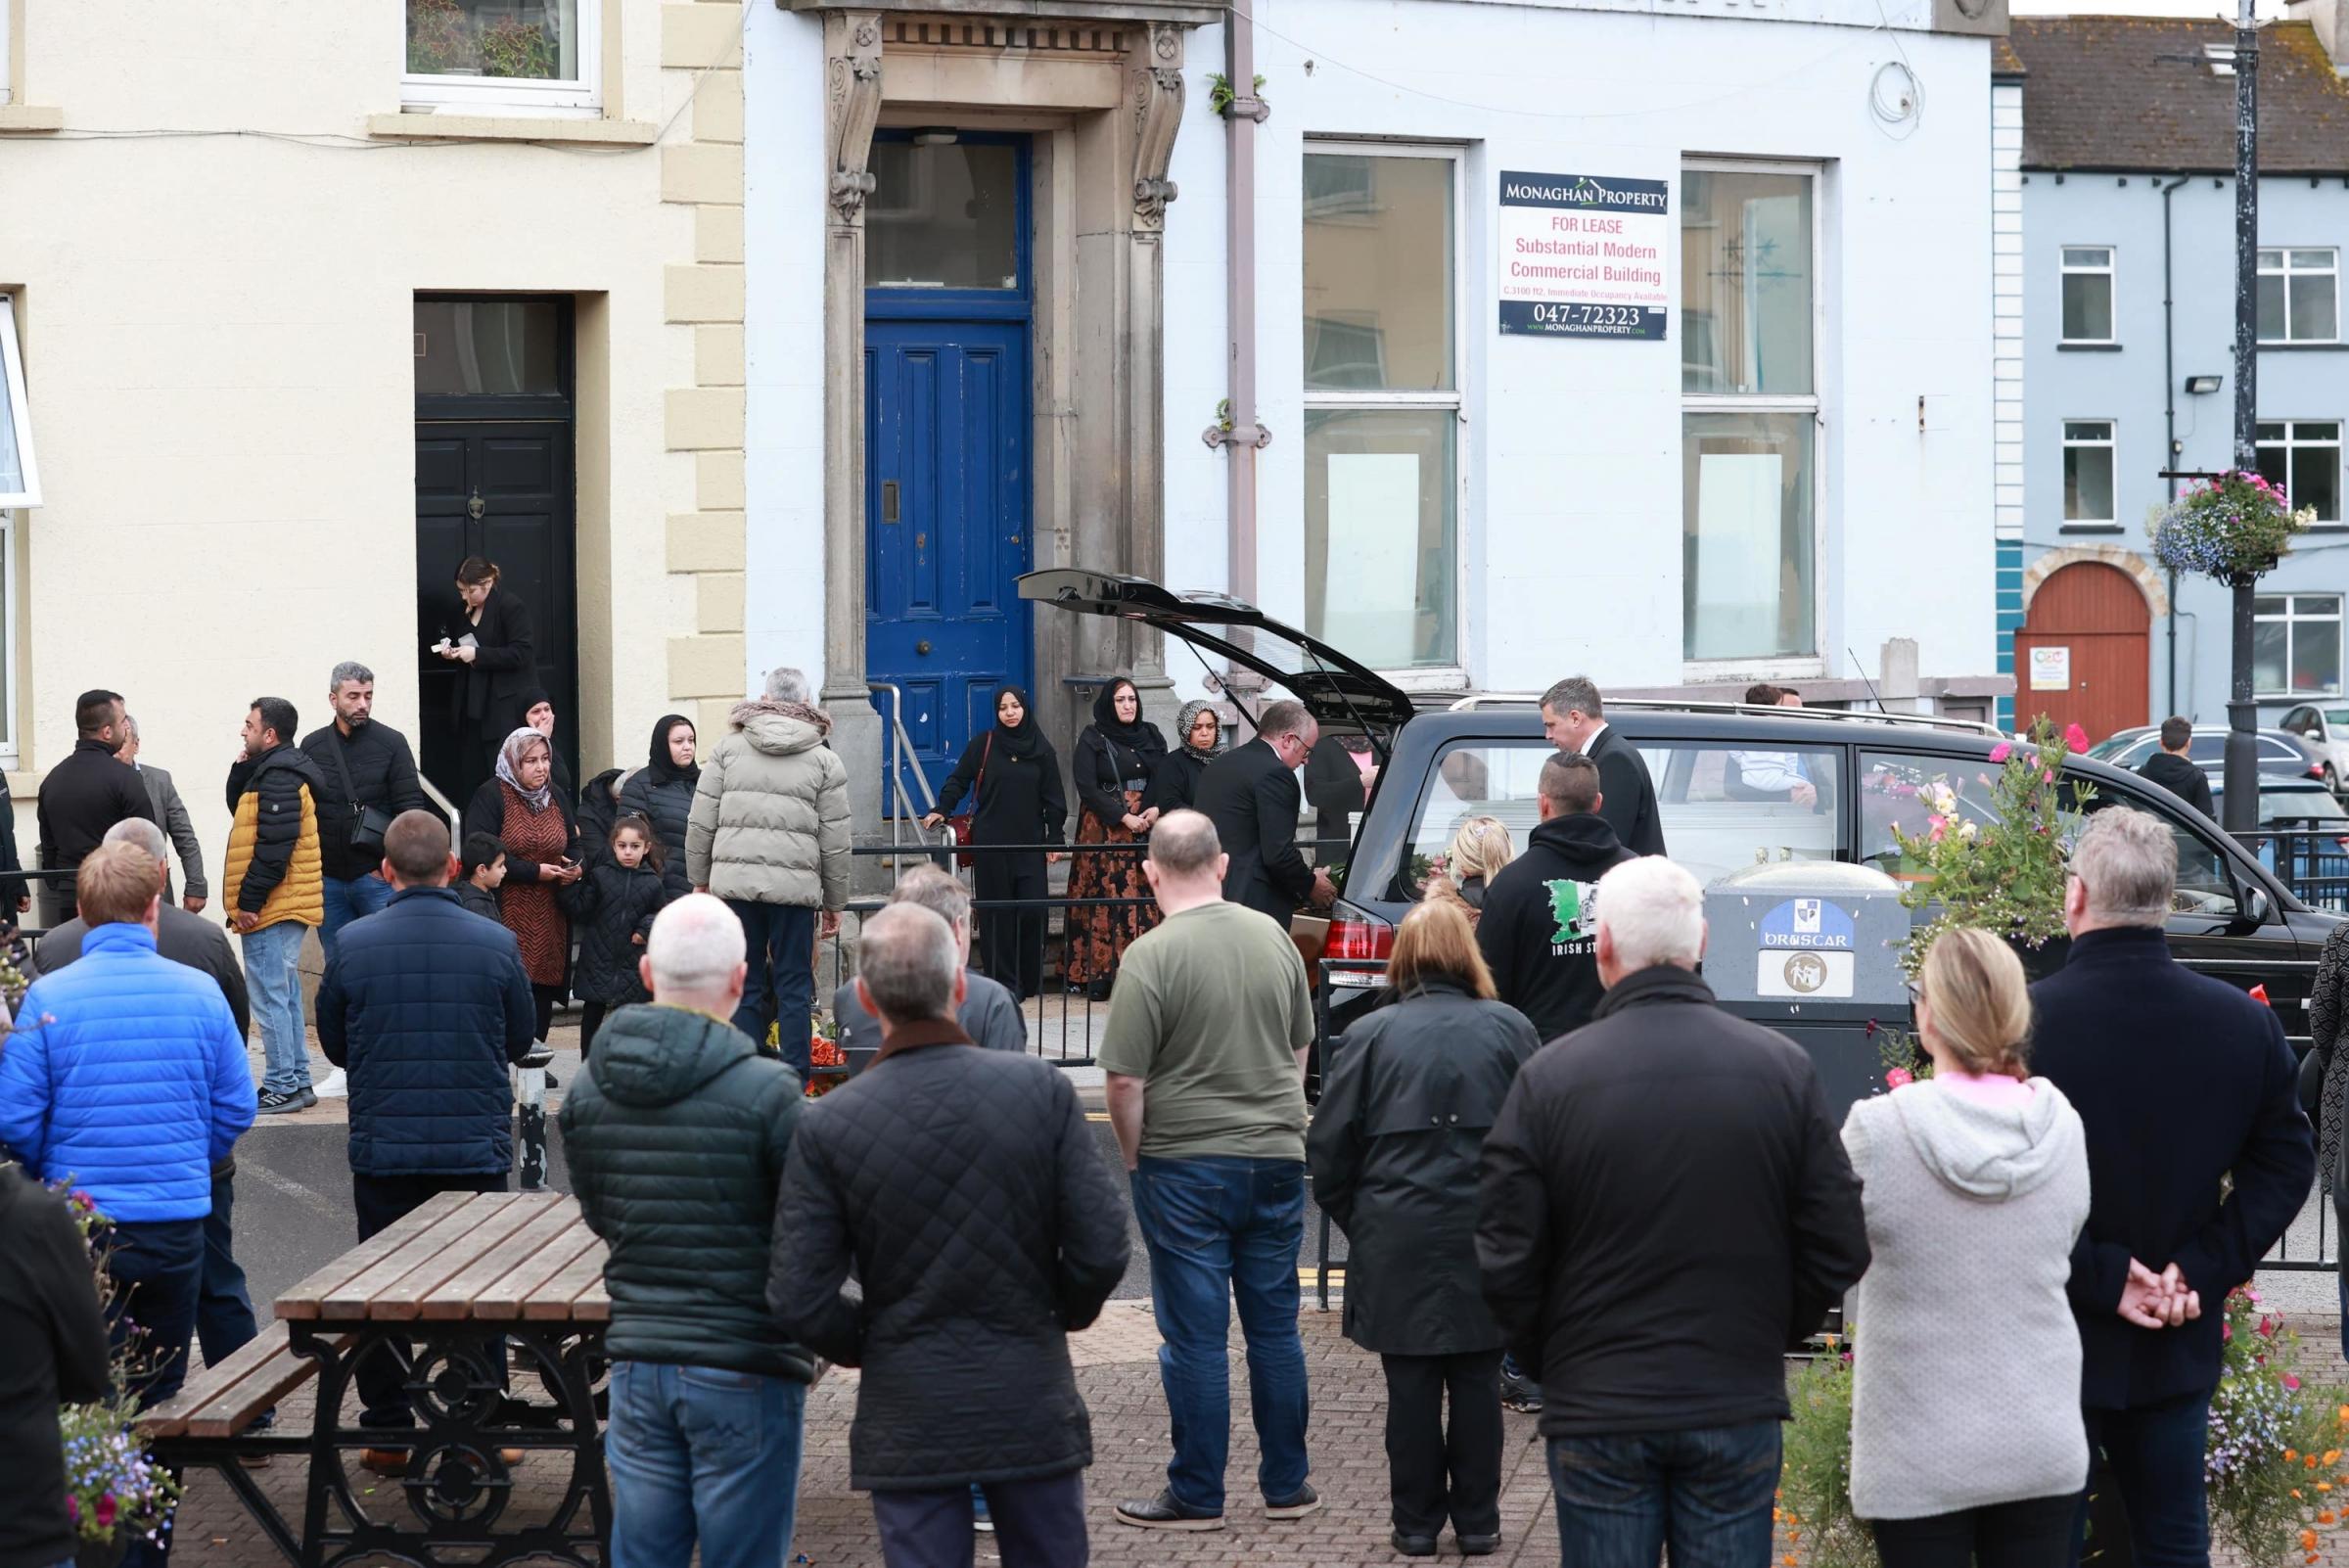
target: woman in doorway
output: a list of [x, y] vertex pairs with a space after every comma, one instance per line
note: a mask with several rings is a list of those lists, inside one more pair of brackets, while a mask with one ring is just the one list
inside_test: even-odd
[[[1167, 756], [1166, 742], [1156, 726], [1141, 718], [1138, 691], [1131, 680], [1120, 675], [1095, 696], [1092, 722], [1082, 733], [1075, 748], [1074, 778], [1082, 808], [1076, 842], [1080, 845], [1140, 845], [1160, 813], [1148, 801], [1153, 773]], [[1137, 849], [1125, 853], [1111, 851], [1076, 854], [1068, 888], [1066, 981], [1071, 991], [1105, 1000], [1126, 946], [1158, 922]], [[1139, 899], [1137, 904], [1081, 903], [1081, 899]]]
[[520, 699], [536, 681], [536, 668], [532, 624], [528, 607], [518, 595], [499, 589], [499, 566], [482, 556], [468, 556], [456, 570], [456, 586], [461, 600], [461, 619], [443, 624], [432, 651], [461, 669], [454, 710], [457, 764], [456, 799], [463, 800], [484, 780], [494, 755], [521, 711]]
[[1222, 750], [1221, 722], [1213, 703], [1194, 699], [1179, 710], [1176, 728], [1177, 747], [1161, 761], [1153, 775], [1149, 805], [1158, 815], [1193, 807], [1200, 778], [1211, 760]]
[[629, 774], [620, 789], [621, 813], [641, 815], [651, 822], [664, 850], [667, 864], [681, 875], [684, 864], [687, 822], [701, 773], [696, 757], [697, 731], [693, 723], [682, 715], [668, 714], [658, 720], [652, 733], [647, 765]]
[[556, 896], [581, 877], [579, 838], [572, 807], [552, 788], [552, 750], [544, 734], [525, 726], [511, 732], [499, 752], [494, 776], [477, 790], [463, 813], [464, 832], [493, 834], [506, 851], [505, 878], [498, 891], [500, 920], [516, 937], [535, 1006], [535, 1038], [543, 1043], [566, 984], [571, 927]]
[[[968, 793], [975, 804], [969, 842], [975, 849], [975, 877], [984, 972], [1023, 1000], [1040, 992], [1048, 890], [1046, 866], [1061, 854], [1038, 850], [987, 851], [985, 847], [1060, 843], [1067, 814], [1056, 754], [1034, 717], [1024, 689], [1005, 684], [995, 695], [996, 724], [971, 739], [956, 766], [942, 787], [936, 807], [922, 821], [935, 830]], [[988, 908], [990, 901], [1027, 900], [1027, 908]]]

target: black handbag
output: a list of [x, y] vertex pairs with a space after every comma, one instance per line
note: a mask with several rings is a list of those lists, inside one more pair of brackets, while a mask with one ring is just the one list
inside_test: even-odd
[[327, 743], [336, 764], [352, 816], [346, 843], [354, 853], [380, 859], [383, 855], [385, 835], [393, 820], [390, 812], [359, 803], [347, 768], [343, 740], [331, 735]]

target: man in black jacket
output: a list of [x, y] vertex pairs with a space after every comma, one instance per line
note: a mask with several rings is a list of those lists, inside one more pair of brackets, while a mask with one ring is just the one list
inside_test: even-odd
[[2296, 1064], [2276, 1012], [2223, 981], [2189, 972], [2171, 957], [2164, 931], [2176, 884], [2177, 843], [2170, 828], [2151, 815], [2112, 807], [2094, 815], [2073, 852], [2064, 911], [2073, 942], [2063, 969], [2033, 986], [2033, 1069], [2055, 1084], [2078, 1111], [2087, 1133], [2093, 1208], [2074, 1250], [2069, 1290], [2084, 1348], [2083, 1399], [2090, 1441], [2111, 1470], [2141, 1563], [2207, 1562], [2209, 1542], [2203, 1464], [2210, 1401], [2219, 1379], [2224, 1297], [2246, 1280], [2309, 1197], [2316, 1163], [2311, 1129], [2296, 1100]]
[[[1763, 1564], [1770, 1557], [1781, 1424], [1789, 1415], [1782, 1354], [1810, 1334], [1869, 1261], [1860, 1191], [1809, 1056], [1786, 1038], [1723, 1012], [1696, 971], [1705, 941], [1701, 889], [1691, 875], [1657, 856], [1616, 867], [1598, 887], [1596, 960], [1608, 992], [1591, 1025], [1540, 1050], [1520, 1072], [1482, 1151], [1477, 1247], [1486, 1297], [1513, 1352], [1548, 1396], [1542, 1418], [1556, 1498], [1562, 1561], [1589, 1568], [1654, 1568], [1665, 1541], [1703, 1540], [1707, 1562]], [[1647, 1516], [1644, 1533], [1623, 1524], [1635, 1505]]]
[[766, 1296], [780, 1187], [801, 1116], [801, 1080], [781, 1061], [758, 1055], [749, 1037], [730, 1026], [748, 978], [744, 926], [723, 901], [705, 894], [683, 897], [657, 915], [638, 970], [654, 1000], [612, 1013], [559, 1116], [574, 1187], [588, 1224], [611, 1245], [605, 1274], [613, 1311], [605, 1347], [614, 1361], [606, 1456], [615, 1504], [611, 1561], [683, 1565], [698, 1539], [704, 1564], [791, 1561], [806, 1397], [817, 1363], [769, 1314]]
[[[119, 693], [101, 689], [82, 693], [76, 704], [77, 740], [71, 753], [42, 779], [36, 807], [40, 866], [53, 870], [73, 870], [102, 841], [107, 830], [127, 816], [156, 821], [154, 807], [136, 772], [116, 758], [123, 736], [123, 699]], [[75, 914], [71, 880], [51, 883], [60, 922]]]
[[1537, 808], [1540, 819], [1523, 852], [1493, 879], [1477, 930], [1479, 945], [1493, 974], [1498, 998], [1526, 1015], [1545, 1042], [1587, 1024], [1604, 996], [1595, 959], [1595, 886], [1608, 870], [1636, 856], [1622, 846], [1604, 817], [1599, 768], [1586, 756], [1567, 752], [1547, 759], [1541, 771]]
[[2193, 727], [2189, 719], [2175, 715], [2163, 720], [2159, 728], [2159, 750], [2138, 769], [2141, 775], [2164, 788], [2215, 820], [2216, 816], [2213, 793], [2207, 773], [2188, 759]]
[[[385, 833], [384, 875], [395, 892], [384, 912], [349, 929], [318, 987], [315, 1009], [319, 1042], [329, 1061], [349, 1074], [348, 1150], [359, 1241], [365, 1241], [440, 1192], [503, 1192], [512, 1159], [510, 1064], [518, 1064], [535, 1044], [532, 1001], [515, 937], [464, 911], [446, 885], [455, 867], [446, 823], [433, 812], [409, 811], [394, 819]], [[395, 1433], [413, 1421], [401, 1372], [382, 1356], [360, 1361], [361, 1426]], [[406, 1451], [370, 1448], [361, 1462], [382, 1475], [405, 1471]]]
[[379, 870], [383, 855], [380, 838], [368, 846], [354, 844], [352, 836], [364, 809], [373, 808], [389, 818], [409, 810], [429, 809], [408, 741], [398, 731], [372, 719], [375, 676], [367, 667], [347, 660], [331, 670], [329, 700], [335, 721], [302, 738], [299, 748], [313, 761], [325, 786], [316, 803], [321, 855], [324, 919], [320, 929], [321, 945], [331, 961], [340, 931], [352, 920], [381, 910], [391, 900], [392, 889]]
[[1284, 700], [1264, 708], [1254, 739], [1214, 759], [1201, 776], [1194, 807], [1213, 821], [1229, 864], [1223, 883], [1225, 899], [1263, 912], [1279, 923], [1284, 932], [1300, 904], [1326, 905], [1334, 900], [1334, 887], [1324, 871], [1308, 866], [1295, 842], [1303, 798], [1295, 770], [1307, 761], [1318, 739], [1318, 725], [1302, 703]]
[[[852, 1486], [871, 1492], [885, 1561], [895, 1568], [971, 1560], [972, 1485], [983, 1491], [1006, 1568], [1077, 1568], [1087, 1560], [1082, 1474], [1092, 1458], [1088, 1414], [1076, 1387], [1066, 1335], [1090, 1324], [1125, 1272], [1128, 1255], [1125, 1214], [1067, 1077], [1035, 1056], [974, 1048], [953, 1018], [966, 982], [950, 928], [931, 909], [899, 902], [865, 923], [858, 951], [858, 1002], [882, 1023], [885, 1043], [873, 1065], [810, 1108], [791, 1148], [767, 1299], [786, 1330], [837, 1362], [862, 1367], [851, 1439]], [[860, 1274], [861, 1302], [840, 1294], [852, 1264]]]
[[1645, 761], [1635, 745], [1612, 730], [1605, 717], [1600, 690], [1586, 676], [1572, 676], [1555, 683], [1543, 696], [1541, 706], [1545, 736], [1562, 752], [1583, 754], [1598, 766], [1604, 803], [1599, 811], [1622, 844], [1637, 855], [1663, 855], [1666, 852], [1657, 799]]
[[0, 1272], [0, 1563], [39, 1565], [73, 1563], [78, 1545], [75, 1520], [68, 1513], [66, 1472], [57, 1420], [60, 1402], [92, 1403], [108, 1397], [111, 1375], [108, 1331], [92, 1276], [89, 1254], [66, 1199], [49, 1191], [18, 1168], [0, 1168], [0, 1249], [10, 1262]]

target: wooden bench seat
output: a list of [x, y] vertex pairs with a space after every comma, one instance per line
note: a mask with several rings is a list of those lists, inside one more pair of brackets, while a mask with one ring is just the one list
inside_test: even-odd
[[143, 1437], [151, 1441], [167, 1438], [224, 1439], [242, 1433], [257, 1417], [316, 1375], [318, 1360], [291, 1350], [286, 1323], [273, 1320], [244, 1347], [218, 1363], [192, 1374], [174, 1398], [140, 1414], [135, 1425]]

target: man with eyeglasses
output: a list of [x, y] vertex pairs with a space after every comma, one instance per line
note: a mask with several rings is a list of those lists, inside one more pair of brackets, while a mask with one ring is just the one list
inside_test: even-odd
[[1223, 899], [1268, 915], [1285, 930], [1299, 905], [1326, 906], [1335, 900], [1334, 886], [1325, 871], [1308, 866], [1295, 841], [1304, 797], [1295, 771], [1306, 761], [1319, 736], [1318, 724], [1302, 703], [1286, 700], [1269, 704], [1259, 717], [1256, 737], [1214, 760], [1202, 774], [1194, 806], [1212, 821], [1229, 863], [1223, 882]]

